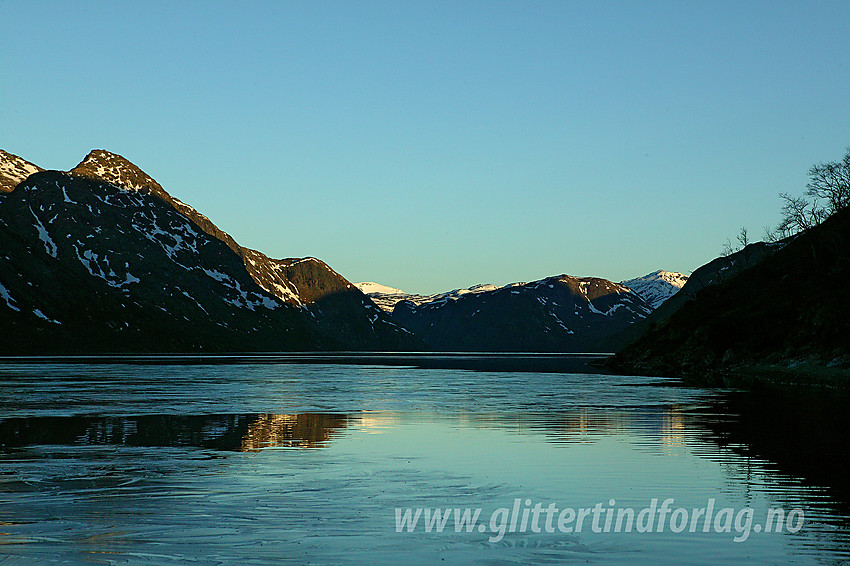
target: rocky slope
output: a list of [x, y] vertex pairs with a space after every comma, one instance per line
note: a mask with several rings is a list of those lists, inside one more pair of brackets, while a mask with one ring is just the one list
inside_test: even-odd
[[[394, 349], [420, 345], [358, 290], [321, 261], [314, 258], [274, 260], [257, 251], [241, 247], [203, 215], [168, 194], [159, 184], [123, 157], [97, 149], [71, 172], [36, 171], [0, 200], [0, 238], [5, 252], [0, 267], [0, 320], [7, 331], [0, 350], [9, 353], [103, 351], [155, 351], [337, 349]], [[2, 171], [21, 176], [36, 167], [4, 151]], [[18, 177], [5, 174], [13, 183]]]
[[[615, 365], [622, 371], [681, 376], [700, 382], [710, 382], [744, 375], [756, 379], [805, 379], [832, 374], [846, 376], [850, 365], [850, 296], [846, 291], [850, 268], [850, 210], [843, 210], [816, 227], [778, 244], [754, 244], [728, 258], [719, 258], [695, 272], [683, 290], [658, 310], [667, 309], [676, 298], [683, 297], [676, 310], [655, 322], [640, 339], [617, 354]], [[702, 286], [692, 294], [683, 295], [692, 283]]]
[[686, 284], [688, 277], [681, 273], [658, 270], [647, 275], [621, 282], [640, 296], [654, 309], [674, 295]]
[[652, 310], [638, 295], [623, 285], [599, 278], [581, 278], [562, 275], [528, 283], [520, 283], [498, 288], [480, 289], [444, 294], [441, 298], [418, 303], [404, 300], [394, 305], [393, 316], [399, 323], [415, 332], [431, 349], [447, 351], [599, 352], [611, 351], [608, 338], [647, 316]]

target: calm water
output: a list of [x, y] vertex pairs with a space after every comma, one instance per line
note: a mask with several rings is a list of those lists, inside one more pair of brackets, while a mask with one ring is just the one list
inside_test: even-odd
[[[274, 358], [240, 358], [213, 365], [195, 365], [189, 360], [164, 359], [159, 364], [7, 363], [0, 367], [0, 563], [170, 564], [361, 563], [377, 564], [678, 563], [832, 564], [850, 561], [846, 452], [849, 427], [846, 400], [835, 395], [750, 393], [677, 387], [658, 379], [609, 375], [490, 371], [391, 366], [277, 362]], [[594, 532], [588, 518], [581, 532], [510, 531], [499, 522], [518, 505], [520, 513], [536, 504], [576, 509], [596, 506], [642, 510], [653, 500], [674, 499], [671, 509], [705, 507], [712, 498], [717, 508], [752, 509], [752, 525], [764, 523], [768, 508], [800, 509], [806, 518], [797, 532], [767, 533], [735, 528], [692, 532]], [[482, 531], [456, 532], [451, 520], [442, 532], [425, 532], [424, 519], [411, 531], [396, 532], [396, 508], [480, 508]], [[734, 542], [746, 530], [747, 541]]]

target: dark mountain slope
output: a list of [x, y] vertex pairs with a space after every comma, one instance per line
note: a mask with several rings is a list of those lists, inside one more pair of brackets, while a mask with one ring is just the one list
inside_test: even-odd
[[733, 374], [791, 376], [816, 372], [842, 374], [850, 363], [850, 296], [847, 292], [847, 282], [850, 278], [850, 210], [843, 210], [813, 229], [786, 241], [756, 264], [717, 284], [706, 286], [665, 320], [654, 325], [637, 342], [618, 353], [614, 363], [622, 371], [681, 376], [703, 381]]
[[675, 312], [685, 303], [695, 298], [698, 292], [707, 286], [721, 284], [729, 280], [739, 273], [754, 266], [780, 249], [784, 245], [780, 243], [773, 244], [762, 242], [755, 242], [742, 249], [727, 256], [719, 257], [700, 267], [691, 274], [681, 290], [662, 303], [658, 307], [646, 321], [651, 322], [656, 322], [666, 319]]
[[417, 305], [410, 301], [401, 301], [395, 305], [393, 316], [403, 325], [422, 337], [431, 349], [447, 351], [598, 352], [610, 351], [607, 338], [646, 316], [652, 310], [639, 296], [626, 287], [603, 279], [574, 277], [562, 275], [524, 284], [512, 285], [482, 292], [447, 295], [442, 299]]

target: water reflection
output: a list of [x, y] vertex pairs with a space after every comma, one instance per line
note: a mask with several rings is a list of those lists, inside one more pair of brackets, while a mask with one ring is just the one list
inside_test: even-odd
[[247, 432], [242, 438], [240, 451], [257, 451], [261, 449], [275, 447], [312, 448], [323, 446], [327, 442], [347, 424], [348, 417], [344, 415], [324, 414], [301, 414], [261, 415], [251, 423]]
[[[586, 407], [550, 412], [467, 413], [438, 416], [457, 427], [498, 429], [517, 434], [541, 434], [554, 444], [582, 444], [608, 437], [629, 438], [648, 450], [666, 450], [709, 443], [716, 448], [697, 448], [709, 458], [716, 456], [718, 447], [744, 457], [765, 462], [789, 476], [803, 478], [811, 484], [830, 488], [838, 501], [850, 509], [850, 485], [845, 453], [850, 422], [846, 399], [834, 394], [817, 396], [811, 392], [803, 402], [799, 395], [735, 392], [723, 392], [706, 404], [610, 408]], [[106, 445], [152, 447], [193, 447], [225, 451], [255, 452], [267, 448], [315, 448], [324, 447], [352, 422], [371, 433], [395, 427], [410, 417], [398, 412], [369, 412], [346, 414], [335, 413], [175, 415], [29, 417], [0, 420], [0, 449], [42, 445]]]
[[[354, 419], [359, 427], [374, 433], [397, 426], [405, 420], [405, 415], [393, 412], [374, 412], [349, 414], [302, 413], [292, 414], [147, 415], [123, 417], [80, 416], [64, 417], [31, 417], [0, 420], [0, 447], [7, 449], [40, 445], [106, 445], [152, 447], [194, 447], [217, 450], [250, 452], [273, 447], [308, 448], [323, 447]], [[555, 413], [470, 413], [447, 416], [431, 416], [454, 422], [456, 427], [495, 428], [518, 434], [542, 434], [555, 444], [587, 443], [600, 436], [623, 435], [638, 435], [667, 446], [683, 445], [686, 437], [685, 408], [679, 406], [663, 407], [654, 406], [634, 410], [602, 410], [591, 408], [572, 409]]]
[[846, 452], [850, 442], [850, 397], [846, 392], [807, 390], [778, 391], [772, 390], [753, 392], [737, 391], [723, 392], [710, 404], [688, 416], [690, 423], [700, 434], [701, 439], [746, 458], [767, 462], [777, 470], [792, 477], [799, 478], [808, 485], [824, 487], [829, 490], [831, 500], [840, 506], [845, 514], [850, 510], [850, 467]]
[[[541, 434], [553, 444], [585, 444], [607, 437], [628, 438], [642, 449], [654, 451], [672, 450], [690, 445], [706, 458], [730, 459], [719, 455], [718, 449], [736, 454], [747, 461], [758, 460], [791, 477], [801, 478], [811, 485], [829, 488], [837, 503], [850, 510], [850, 485], [845, 453], [850, 425], [850, 415], [845, 410], [847, 399], [837, 395], [798, 394], [723, 392], [710, 402], [699, 405], [679, 405], [615, 408], [586, 407], [550, 412], [467, 413], [438, 416], [457, 428], [499, 429], [514, 434]], [[224, 451], [254, 452], [267, 448], [324, 448], [352, 422], [369, 433], [392, 429], [410, 418], [403, 412], [367, 412], [347, 414], [334, 413], [175, 415], [29, 417], [0, 420], [0, 450], [42, 445], [105, 445], [151, 447], [193, 447]]]
[[322, 446], [347, 424], [347, 415], [302, 413], [298, 414], [236, 414], [214, 415], [147, 415], [123, 417], [47, 417], [13, 418], [0, 421], [0, 448], [8, 449], [40, 445], [106, 445], [152, 447], [194, 447], [217, 450], [250, 452], [273, 447], [300, 448], [314, 448]]
[[580, 444], [594, 442], [602, 438], [616, 436], [646, 439], [647, 445], [666, 447], [683, 446], [689, 436], [693, 436], [689, 421], [689, 411], [693, 407], [686, 405], [675, 405], [663, 406], [651, 405], [643, 407], [615, 408], [583, 407], [552, 412], [496, 413], [469, 413], [452, 417], [462, 425], [483, 428], [497, 428], [520, 434], [534, 433], [543, 435], [551, 442], [557, 444]]

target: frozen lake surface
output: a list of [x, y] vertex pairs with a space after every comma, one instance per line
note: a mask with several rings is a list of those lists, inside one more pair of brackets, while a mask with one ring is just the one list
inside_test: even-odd
[[[849, 421], [846, 399], [836, 395], [755, 393], [685, 388], [658, 378], [544, 371], [477, 371], [436, 366], [355, 364], [332, 360], [242, 356], [199, 364], [197, 358], [156, 358], [46, 363], [7, 360], [0, 368], [0, 562], [108, 564], [367, 564], [692, 563], [831, 564], [850, 560], [846, 453]], [[530, 519], [534, 506], [579, 509], [646, 510], [654, 499], [675, 509], [730, 508], [736, 514], [726, 532], [723, 520], [674, 533], [671, 514], [660, 533], [657, 515], [651, 532], [618, 532], [587, 515], [580, 533], [575, 519], [567, 530], [557, 526], [559, 513], [539, 514], [536, 532]], [[397, 528], [397, 513], [451, 509], [452, 518], [440, 532], [427, 532], [424, 514], [414, 528]], [[802, 525], [787, 521], [783, 532], [759, 532], [771, 507], [804, 514]], [[455, 530], [454, 509], [481, 509], [475, 528]], [[749, 526], [743, 522], [745, 509], [753, 509]], [[521, 356], [505, 366], [522, 367]]]

